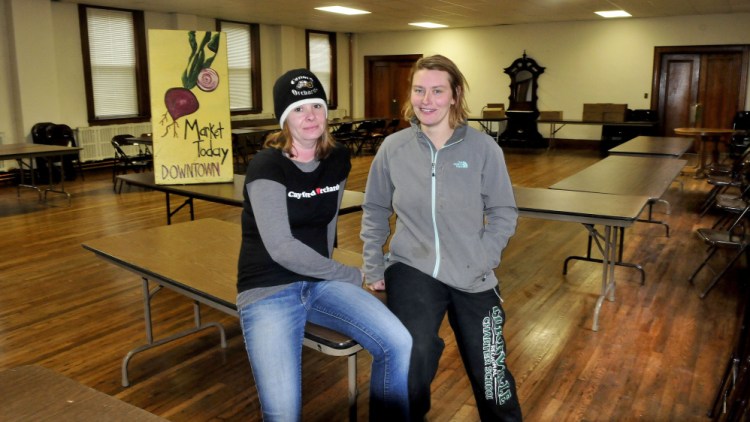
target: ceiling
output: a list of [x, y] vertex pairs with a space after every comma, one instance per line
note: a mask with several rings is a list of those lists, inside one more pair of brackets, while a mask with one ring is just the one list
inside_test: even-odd
[[[597, 20], [602, 19], [592, 12], [602, 10], [624, 9], [636, 18], [644, 18], [689, 15], [750, 13], [750, 0], [84, 0], [56, 0], [59, 1], [169, 13], [178, 13], [252, 23], [279, 25], [334, 32], [355, 33], [412, 30], [425, 30], [407, 25], [411, 22], [429, 21], [444, 24], [454, 28], [549, 22]], [[354, 16], [346, 16], [317, 11], [313, 7], [337, 5], [367, 10], [372, 14]]]

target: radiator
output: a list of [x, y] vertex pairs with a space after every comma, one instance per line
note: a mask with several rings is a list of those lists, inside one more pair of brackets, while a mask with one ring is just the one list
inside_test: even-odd
[[[110, 141], [115, 135], [128, 134], [135, 136], [151, 132], [151, 122], [140, 123], [87, 127], [80, 127], [76, 129], [76, 139], [79, 147], [83, 148], [80, 155], [82, 161], [96, 161], [106, 159], [114, 158], [114, 151]], [[136, 146], [123, 146], [124, 151], [129, 154], [138, 152]]]

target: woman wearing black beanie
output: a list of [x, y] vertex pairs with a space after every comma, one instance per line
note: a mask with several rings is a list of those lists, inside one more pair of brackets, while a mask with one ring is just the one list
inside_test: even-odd
[[274, 85], [274, 108], [282, 130], [266, 140], [265, 147], [249, 163], [245, 180], [241, 251], [238, 266], [238, 307], [245, 343], [259, 395], [264, 421], [296, 421], [301, 419], [301, 357], [305, 325], [309, 322], [349, 335], [373, 355], [370, 390], [370, 421], [399, 421], [408, 418], [407, 378], [412, 338], [399, 320], [375, 297], [362, 288], [362, 273], [359, 268], [344, 265], [333, 260], [332, 255], [338, 211], [351, 165], [348, 149], [334, 141], [328, 131], [326, 95], [317, 77], [306, 69], [296, 69], [283, 74]]

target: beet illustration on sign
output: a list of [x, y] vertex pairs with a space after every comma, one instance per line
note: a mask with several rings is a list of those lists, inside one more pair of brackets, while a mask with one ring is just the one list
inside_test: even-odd
[[[187, 66], [182, 75], [182, 87], [169, 88], [165, 93], [164, 100], [167, 111], [162, 118], [160, 122], [165, 128], [164, 136], [172, 129], [173, 136], [177, 137], [178, 119], [196, 112], [199, 108], [199, 102], [192, 89], [196, 87], [205, 92], [210, 92], [216, 89], [219, 83], [219, 75], [211, 66], [219, 47], [220, 33], [206, 32], [199, 46], [198, 44], [195, 31], [189, 31], [188, 36], [191, 52]], [[171, 123], [168, 121], [171, 116]]]

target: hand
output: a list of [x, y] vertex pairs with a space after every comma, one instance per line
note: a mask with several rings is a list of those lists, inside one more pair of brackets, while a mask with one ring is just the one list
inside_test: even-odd
[[367, 285], [368, 288], [372, 291], [384, 291], [385, 289], [385, 281], [381, 279], [381, 280], [376, 281]]

